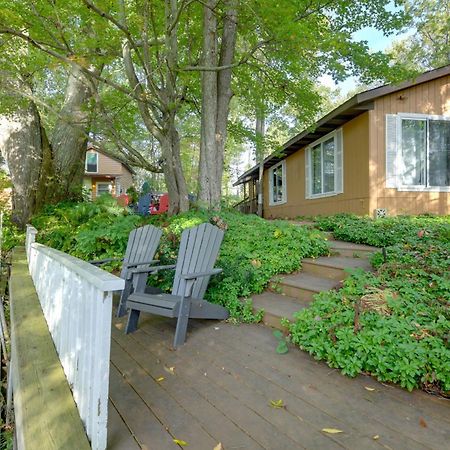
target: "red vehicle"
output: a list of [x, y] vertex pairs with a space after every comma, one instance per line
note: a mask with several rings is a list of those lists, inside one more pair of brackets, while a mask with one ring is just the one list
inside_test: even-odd
[[160, 214], [164, 213], [168, 211], [169, 203], [169, 198], [167, 193], [163, 193], [165, 194], [155, 195], [153, 197], [150, 206], [150, 213], [151, 215]]

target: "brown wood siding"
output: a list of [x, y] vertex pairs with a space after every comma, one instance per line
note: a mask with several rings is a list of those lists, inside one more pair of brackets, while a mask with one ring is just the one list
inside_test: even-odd
[[98, 174], [105, 175], [118, 175], [122, 174], [122, 167], [123, 165], [119, 162], [101, 153], [98, 153]]
[[284, 205], [269, 206], [269, 169], [264, 172], [264, 215], [268, 218], [284, 217], [293, 218], [297, 216], [326, 215], [342, 212], [350, 212], [361, 215], [369, 214], [369, 163], [368, 159], [369, 153], [369, 118], [368, 113], [363, 113], [343, 126], [343, 148], [344, 186], [343, 193], [338, 195], [316, 199], [305, 199], [305, 149], [300, 150], [286, 158], [287, 201]]
[[122, 188], [124, 194], [133, 184], [133, 180], [132, 175], [126, 167], [122, 165], [122, 175], [118, 177], [116, 179]]
[[386, 132], [385, 121], [386, 114], [409, 113], [415, 113], [435, 115], [450, 115], [450, 75], [406, 89], [380, 98], [375, 100], [374, 110], [370, 112], [370, 164], [369, 168], [371, 197], [370, 202], [370, 213], [372, 214], [376, 208], [387, 208], [388, 215], [430, 213], [439, 214], [450, 214], [450, 193], [426, 192], [400, 192], [395, 189], [385, 188], [386, 164], [385, 154], [386, 150]]

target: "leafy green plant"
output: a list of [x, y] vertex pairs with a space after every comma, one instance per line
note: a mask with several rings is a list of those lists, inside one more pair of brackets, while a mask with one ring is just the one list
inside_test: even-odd
[[395, 382], [410, 390], [418, 386], [446, 395], [450, 390], [450, 246], [450, 217], [400, 217], [374, 220], [347, 215], [339, 215], [316, 220], [322, 230], [331, 231], [336, 238], [354, 242], [386, 247], [386, 260], [380, 252], [375, 254], [371, 260], [378, 272], [374, 273], [355, 271], [345, 280], [342, 290], [319, 293], [310, 307], [297, 313], [295, 322], [289, 325], [292, 342], [333, 367], [341, 369], [344, 374], [354, 376], [361, 372], [370, 373], [382, 381]]

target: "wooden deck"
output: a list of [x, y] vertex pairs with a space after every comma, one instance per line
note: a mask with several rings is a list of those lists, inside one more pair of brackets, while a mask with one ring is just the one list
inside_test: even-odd
[[[240, 449], [261, 449], [274, 450], [351, 448], [356, 449], [450, 449], [450, 401], [431, 396], [419, 391], [410, 393], [395, 387], [384, 385], [367, 376], [350, 379], [293, 347], [287, 355], [275, 354], [276, 344], [270, 329], [260, 325], [233, 325], [211, 321], [191, 321], [187, 343], [176, 351], [170, 349], [173, 340], [174, 321], [145, 315], [136, 333], [127, 336], [123, 334], [124, 320], [114, 320], [112, 335], [108, 449], [114, 450], [150, 449], [154, 450], [181, 449], [174, 439], [185, 441], [192, 450], [213, 450], [220, 442], [225, 450]], [[270, 402], [281, 400], [285, 407], [275, 409]], [[337, 434], [325, 433], [324, 428], [342, 430]]]

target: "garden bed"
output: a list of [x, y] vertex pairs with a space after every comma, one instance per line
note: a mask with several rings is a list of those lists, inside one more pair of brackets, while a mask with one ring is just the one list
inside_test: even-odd
[[339, 215], [316, 219], [317, 228], [332, 232], [336, 239], [386, 248], [386, 260], [380, 252], [371, 257], [377, 273], [356, 272], [346, 279], [341, 290], [319, 293], [310, 307], [298, 313], [295, 322], [289, 325], [291, 340], [318, 359], [324, 360], [332, 367], [340, 368], [345, 375], [355, 376], [359, 373], [370, 373], [381, 381], [398, 383], [409, 390], [419, 387], [446, 396], [450, 394], [450, 217], [431, 217], [427, 216], [388, 218], [375, 220], [348, 215]]

